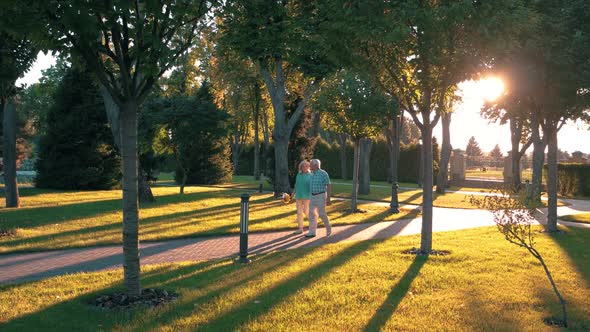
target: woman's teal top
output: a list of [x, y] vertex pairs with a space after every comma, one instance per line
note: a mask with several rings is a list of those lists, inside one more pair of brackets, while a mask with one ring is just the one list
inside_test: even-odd
[[311, 173], [307, 173], [303, 174], [304, 173], [299, 172], [296, 177], [295, 190], [296, 193], [295, 198], [298, 199], [310, 199], [311, 195], [310, 186], [310, 181]]

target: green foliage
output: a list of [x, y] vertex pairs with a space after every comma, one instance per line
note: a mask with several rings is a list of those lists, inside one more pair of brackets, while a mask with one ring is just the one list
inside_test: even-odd
[[317, 97], [314, 106], [323, 112], [327, 113], [326, 119], [329, 129], [339, 133], [345, 133], [349, 135], [356, 141], [362, 138], [371, 138], [380, 133], [383, 128], [383, 118], [398, 111], [397, 102], [392, 98], [388, 97], [379, 90], [363, 75], [348, 71], [341, 71], [329, 80]]
[[[590, 164], [578, 163], [558, 163], [557, 168], [558, 193], [563, 196], [569, 197], [576, 196], [590, 196]], [[546, 182], [548, 175], [548, 168], [545, 164], [543, 173]]]
[[[25, 74], [36, 59], [37, 50], [34, 44], [28, 39], [21, 36], [16, 36], [9, 34], [4, 26], [0, 26], [0, 104], [4, 104], [5, 100], [17, 93], [17, 89], [15, 85], [17, 79]], [[3, 11], [0, 15], [0, 21], [4, 21], [5, 16], [9, 12], [3, 7]]]
[[35, 182], [36, 186], [42, 188], [67, 189], [110, 189], [120, 185], [120, 161], [106, 117], [106, 113], [97, 87], [88, 72], [82, 72], [72, 68], [64, 77], [53, 98], [53, 106], [46, 115], [47, 121], [45, 133], [41, 138], [39, 144], [39, 154], [36, 165], [37, 175]]
[[62, 58], [58, 58], [55, 65], [47, 69], [42, 71], [42, 76], [39, 82], [26, 87], [19, 95], [22, 112], [27, 114], [27, 118], [32, 119], [36, 134], [40, 135], [45, 132], [45, 126], [47, 122], [47, 114], [53, 105], [53, 98], [63, 78], [66, 74], [70, 67], [69, 63]]
[[230, 157], [229, 144], [227, 138], [227, 122], [230, 116], [216, 107], [213, 101], [213, 97], [209, 90], [209, 84], [204, 82], [201, 87], [194, 96], [174, 96], [157, 98], [147, 103], [146, 107], [147, 111], [145, 115], [146, 119], [157, 131], [155, 144], [160, 153], [175, 154], [177, 162], [175, 176], [176, 182], [181, 182], [185, 171], [187, 178], [187, 184], [213, 184], [230, 181], [232, 172]]
[[221, 40], [222, 47], [228, 47], [236, 51], [241, 55], [256, 61], [268, 61], [279, 58], [287, 62], [299, 71], [306, 77], [319, 78], [326, 77], [336, 65], [328, 55], [330, 51], [322, 33], [322, 24], [332, 13], [319, 1], [305, 1], [299, 0], [286, 2], [277, 0], [240, 0], [238, 1], [227, 1], [222, 14], [222, 24], [220, 28], [223, 36]]

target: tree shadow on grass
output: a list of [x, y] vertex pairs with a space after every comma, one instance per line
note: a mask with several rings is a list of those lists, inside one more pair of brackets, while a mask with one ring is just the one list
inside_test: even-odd
[[[77, 203], [45, 207], [39, 207], [25, 208], [13, 210], [0, 211], [0, 222], [4, 228], [17, 227], [22, 228], [43, 226], [62, 221], [66, 221], [97, 216], [122, 210], [122, 200], [118, 198], [103, 200]], [[160, 208], [170, 204], [184, 203], [196, 201], [210, 197], [217, 192], [205, 192], [180, 195], [176, 194], [157, 196], [159, 202], [153, 203], [143, 208], [148, 208], [155, 207]], [[222, 207], [216, 206], [200, 210], [203, 212], [208, 211], [214, 211]], [[231, 205], [239, 207], [239, 197], [235, 194], [237, 203]]]
[[[544, 233], [555, 243], [561, 247], [568, 256], [578, 274], [584, 279], [586, 289], [590, 289], [590, 255], [587, 248], [590, 248], [590, 229], [585, 229], [573, 227], [560, 226], [562, 232], [554, 233]], [[581, 321], [575, 321], [571, 319], [570, 311], [572, 310], [571, 304], [566, 297], [568, 316], [568, 320], [570, 324], [570, 328], [582, 330], [586, 330], [590, 329], [590, 319], [587, 317]], [[555, 292], [538, 295], [546, 301], [551, 303], [551, 311], [553, 316], [560, 318], [561, 310]], [[538, 276], [545, 279], [540, 281], [546, 283], [549, 287], [550, 283], [544, 273]], [[561, 285], [558, 281], [557, 286], [560, 292], [564, 293]], [[550, 272], [555, 273], [557, 272], [549, 266]], [[578, 324], [582, 324], [583, 328], [579, 328]], [[584, 304], [588, 305], [588, 301]]]
[[[216, 301], [237, 292], [251, 282], [262, 282], [267, 272], [297, 264], [297, 260], [313, 254], [322, 247], [311, 249], [288, 250], [255, 257], [254, 262], [248, 265], [232, 264], [226, 261], [201, 262], [194, 264], [159, 268], [142, 274], [142, 287], [154, 287], [181, 292], [180, 299], [155, 310], [138, 310], [134, 313], [99, 312], [85, 304], [95, 296], [110, 292], [121, 287], [120, 283], [82, 295], [74, 299], [52, 305], [33, 313], [11, 320], [5, 324], [6, 330], [22, 330], [22, 327], [37, 327], [48, 326], [56, 330], [86, 329], [91, 330], [107, 330], [120, 327], [138, 331], [157, 328], [165, 325], [176, 324], [189, 317], [202, 306], [214, 305]], [[385, 240], [374, 240], [355, 243], [326, 258], [324, 261], [304, 267], [300, 271], [290, 272], [288, 277], [273, 284], [254, 295], [260, 302], [255, 306], [248, 300], [222, 311], [197, 328], [211, 330], [227, 330], [234, 329], [264, 314], [307, 285], [312, 284], [325, 275]], [[369, 225], [355, 225], [361, 228]], [[87, 274], [79, 278], [88, 278]], [[75, 318], [68, 319], [69, 314]], [[417, 269], [413, 266], [410, 271]]]
[[590, 229], [585, 229], [573, 227], [560, 226], [562, 232], [554, 233], [544, 233], [555, 243], [561, 247], [575, 265], [576, 268], [579, 273], [584, 279], [588, 288], [590, 288], [590, 255], [588, 251], [581, 248], [590, 248]]
[[414, 260], [397, 284], [393, 287], [385, 300], [375, 313], [364, 329], [364, 331], [379, 331], [386, 323], [394, 313], [400, 303], [405, 297], [413, 281], [418, 275], [421, 269], [428, 259], [428, 256], [415, 256]]
[[[289, 297], [296, 293], [307, 285], [312, 285], [324, 276], [346, 263], [355, 257], [367, 251], [385, 240], [371, 240], [358, 242], [346, 248], [322, 262], [312, 266], [300, 272], [294, 274], [288, 279], [278, 283], [267, 289], [261, 293], [256, 295], [257, 305], [253, 306], [249, 303], [245, 303], [226, 312], [209, 321], [202, 327], [206, 330], [219, 331], [225, 331], [235, 329], [244, 324], [266, 313]], [[387, 232], [386, 228], [382, 232]]]

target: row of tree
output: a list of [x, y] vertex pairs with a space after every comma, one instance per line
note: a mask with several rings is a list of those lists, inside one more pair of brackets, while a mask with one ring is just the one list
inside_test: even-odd
[[[234, 157], [251, 131], [244, 128], [252, 124], [254, 145], [258, 149], [260, 124], [265, 145], [272, 139], [274, 160], [273, 181], [276, 193], [289, 192], [289, 148], [304, 116], [311, 119], [310, 133], [317, 133], [322, 112], [324, 122], [337, 133], [350, 135], [357, 148], [363, 140], [385, 130], [390, 149], [390, 168], [395, 185], [402, 114], [407, 114], [419, 129], [422, 142], [422, 167], [423, 197], [421, 251], [427, 254], [432, 250], [433, 151], [432, 130], [440, 121], [443, 130], [440, 169], [437, 179], [437, 191], [444, 193], [451, 150], [450, 135], [451, 114], [458, 83], [498, 70], [510, 80], [506, 95], [497, 103], [486, 108], [486, 117], [510, 123], [513, 143], [512, 155], [517, 156], [531, 143], [537, 151], [549, 145], [549, 220], [553, 230], [556, 223], [555, 157], [557, 150], [556, 133], [565, 120], [583, 116], [587, 101], [590, 72], [588, 64], [588, 25], [589, 5], [584, 1], [424, 1], [298, 1], [239, 0], [223, 2], [199, 0], [131, 1], [111, 1], [95, 3], [79, 0], [63, 2], [30, 1], [26, 7], [16, 0], [9, 0], [3, 6], [0, 29], [13, 42], [4, 46], [2, 68], [17, 68], [14, 75], [3, 81], [3, 104], [11, 105], [15, 81], [28, 67], [37, 50], [45, 49], [71, 55], [80, 60], [98, 83], [115, 143], [121, 153], [123, 180], [123, 234], [125, 286], [130, 294], [139, 294], [138, 195], [142, 177], [138, 170], [138, 131], [149, 127], [139, 121], [142, 107], [166, 72], [174, 66], [199, 62], [198, 66], [186, 66], [175, 77], [184, 83], [181, 93], [196, 88], [195, 80], [198, 75], [211, 82], [214, 97], [232, 116], [230, 143]], [[174, 146], [173, 127], [185, 136], [191, 127], [173, 120], [164, 126], [165, 138]], [[155, 108], [143, 107], [150, 116], [174, 104], [181, 109], [190, 101], [168, 101]], [[14, 128], [14, 108], [5, 107], [5, 127]], [[9, 131], [4, 159], [11, 159], [13, 131]], [[355, 148], [355, 178], [358, 171], [360, 149]], [[530, 143], [521, 144], [526, 128], [530, 128]], [[7, 201], [17, 187], [7, 183]], [[263, 111], [265, 102], [271, 109], [270, 115]], [[397, 196], [392, 185], [392, 207]], [[296, 158], [306, 156], [301, 149]]]

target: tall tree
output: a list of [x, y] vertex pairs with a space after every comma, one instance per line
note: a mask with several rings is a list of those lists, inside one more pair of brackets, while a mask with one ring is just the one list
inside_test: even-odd
[[474, 136], [471, 136], [467, 144], [466, 149], [466, 155], [472, 157], [478, 157], [483, 155], [482, 151]]
[[491, 150], [489, 154], [490, 156], [491, 157], [495, 159], [499, 159], [503, 157], [503, 153], [502, 153], [501, 149], [497, 143], [492, 150]]
[[[238, 0], [226, 2], [222, 15], [222, 42], [256, 64], [263, 79], [273, 107], [274, 121], [273, 137], [275, 158], [274, 193], [290, 192], [288, 158], [289, 138], [312, 96], [318, 88], [320, 82], [335, 68], [328, 55], [328, 44], [323, 40], [322, 23], [331, 17], [332, 13], [326, 9], [323, 1]], [[297, 102], [295, 112], [289, 112], [288, 107]]]
[[9, 4], [0, 14], [0, 58], [0, 108], [3, 114], [2, 125], [2, 152], [4, 173], [5, 195], [6, 207], [20, 207], [20, 200], [16, 175], [17, 161], [17, 122], [16, 103], [14, 98], [18, 90], [15, 84], [18, 78], [24, 75], [36, 58], [37, 50], [36, 46], [23, 34], [9, 34], [7, 28], [4, 24], [9, 21], [7, 15], [10, 15]]
[[51, 2], [37, 0], [29, 2], [27, 7], [19, 7], [22, 11], [19, 15], [35, 33], [33, 37], [45, 43], [48, 47], [79, 56], [84, 61], [86, 66], [97, 78], [107, 97], [111, 99], [116, 108], [106, 107], [115, 112], [108, 117], [118, 119], [120, 123], [120, 142], [123, 165], [123, 233], [124, 267], [124, 285], [129, 295], [138, 296], [141, 290], [139, 278], [140, 267], [138, 229], [138, 173], [137, 116], [139, 108], [157, 81], [193, 43], [202, 25], [207, 22], [206, 16], [214, 1], [198, 0], [167, 0], [156, 2], [128, 1], [116, 0], [104, 2], [89, 2], [82, 0], [63, 2]]
[[39, 142], [39, 152], [36, 164], [37, 173], [35, 180], [36, 187], [74, 190], [111, 189], [121, 184], [120, 159], [109, 128], [103, 103], [97, 86], [88, 73], [82, 70], [72, 68], [65, 76], [53, 97], [54, 101], [51, 108], [45, 117], [46, 121], [45, 130]]
[[360, 65], [369, 70], [385, 91], [398, 98], [402, 109], [410, 114], [415, 123], [419, 127], [424, 148], [424, 166], [422, 170], [424, 182], [423, 193], [421, 251], [428, 254], [432, 248], [432, 225], [433, 175], [432, 130], [446, 110], [440, 105], [447, 105], [459, 82], [476, 75], [482, 55], [482, 44], [510, 27], [509, 21], [518, 13], [518, 5], [509, 1], [477, 2], [454, 1], [434, 2], [416, 0], [412, 1], [377, 1], [358, 3], [346, 2], [339, 16], [343, 18], [337, 30], [354, 37], [338, 39], [349, 41], [343, 48], [352, 49], [361, 60]]
[[383, 130], [383, 118], [388, 116], [388, 114], [397, 110], [392, 106], [396, 103], [390, 98], [386, 96], [371, 83], [368, 78], [353, 72], [341, 71], [330, 80], [317, 99], [317, 107], [330, 116], [326, 117], [329, 128], [339, 133], [347, 133], [351, 138], [354, 144], [353, 182], [351, 200], [351, 212], [357, 212], [358, 187], [359, 179], [360, 151], [361, 140], [373, 137]]

